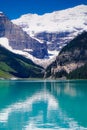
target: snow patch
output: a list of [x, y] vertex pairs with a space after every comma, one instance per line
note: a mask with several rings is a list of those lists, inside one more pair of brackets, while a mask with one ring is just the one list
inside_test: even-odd
[[34, 50], [30, 49], [26, 49], [25, 47], [24, 51], [30, 52], [28, 51], [32, 52]]
[[58, 56], [59, 53], [60, 52], [55, 50], [53, 51], [48, 50], [49, 58], [50, 59], [54, 57]]
[[[59, 52], [53, 51], [54, 52], [49, 51], [49, 57], [43, 59], [39, 59], [35, 57], [28, 53], [28, 51], [32, 51], [32, 49], [24, 49], [24, 51], [22, 50], [18, 50], [12, 49], [12, 48], [9, 44], [9, 40], [5, 37], [1, 38], [0, 39], [0, 45], [4, 47], [10, 51], [16, 54], [19, 54], [31, 60], [36, 64], [41, 66], [45, 68], [49, 65], [55, 60], [58, 53]], [[51, 55], [50, 56], [50, 54], [51, 54]]]
[[30, 37], [32, 38], [39, 42], [40, 43], [44, 43], [44, 41], [37, 38], [33, 36]]
[[9, 46], [9, 41], [6, 37], [2, 37], [1, 39], [0, 37], [0, 45], [4, 47], [9, 50], [12, 50], [11, 46]]

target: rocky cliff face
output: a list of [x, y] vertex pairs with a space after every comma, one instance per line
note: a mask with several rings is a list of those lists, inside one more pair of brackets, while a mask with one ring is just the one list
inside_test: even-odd
[[51, 33], [44, 32], [36, 34], [35, 37], [36, 37], [41, 40], [47, 43], [48, 49], [48, 50], [53, 51], [55, 50], [60, 51], [61, 49], [62, 48], [71, 41], [71, 38], [72, 40], [74, 36], [73, 33], [71, 33], [67, 31], [65, 32], [61, 32], [57, 33], [59, 32]]
[[[67, 45], [64, 47], [56, 58], [56, 61], [51, 64], [47, 69], [48, 72], [51, 73], [52, 76], [55, 77], [60, 77], [65, 76], [74, 70], [81, 67], [82, 66], [84, 66], [87, 62], [87, 32], [84, 32], [80, 35], [79, 35], [74, 39]], [[49, 70], [51, 71], [48, 71]]]
[[20, 28], [22, 27], [19, 27], [11, 22], [3, 13], [0, 13], [0, 37], [5, 37], [9, 39], [9, 45], [13, 48], [11, 49], [21, 50], [25, 52], [27, 52], [38, 58], [43, 58], [48, 54], [47, 51], [47, 47], [46, 43], [41, 44], [40, 42], [32, 38], [25, 32]]

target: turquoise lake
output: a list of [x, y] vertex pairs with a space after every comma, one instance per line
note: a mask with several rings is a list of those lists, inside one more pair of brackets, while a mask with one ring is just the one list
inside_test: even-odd
[[0, 83], [0, 130], [87, 130], [87, 80], [79, 80], [73, 81], [75, 80], [67, 81], [59, 81], [55, 80], [49, 81], [44, 80], [40, 81], [32, 81], [20, 81], [12, 80], [14, 81], [8, 80], [1, 80]]

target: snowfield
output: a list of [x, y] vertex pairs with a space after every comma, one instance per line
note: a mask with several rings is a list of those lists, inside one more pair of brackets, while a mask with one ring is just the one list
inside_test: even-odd
[[87, 30], [87, 6], [85, 5], [80, 5], [73, 8], [71, 8], [64, 10], [60, 11], [56, 11], [52, 13], [47, 13], [43, 15], [33, 14], [27, 14], [23, 15], [19, 18], [14, 20], [12, 20], [12, 22], [22, 27], [24, 31], [26, 31], [29, 35], [33, 36], [37, 33], [44, 32], [63, 32], [67, 31], [71, 32], [76, 31], [77, 33], [79, 29], [79, 31]]

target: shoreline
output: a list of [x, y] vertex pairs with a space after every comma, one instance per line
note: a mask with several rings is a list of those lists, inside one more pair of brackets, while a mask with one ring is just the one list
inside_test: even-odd
[[18, 82], [16, 81], [23, 82], [21, 81], [28, 82], [74, 82], [83, 81], [87, 81], [87, 79], [64, 79], [56, 78], [58, 79], [48, 78], [50, 79], [46, 78], [48, 79], [40, 78], [30, 78], [26, 79], [22, 78], [24, 79], [20, 78], [12, 78], [10, 79], [0, 78], [0, 81], [14, 81]]

